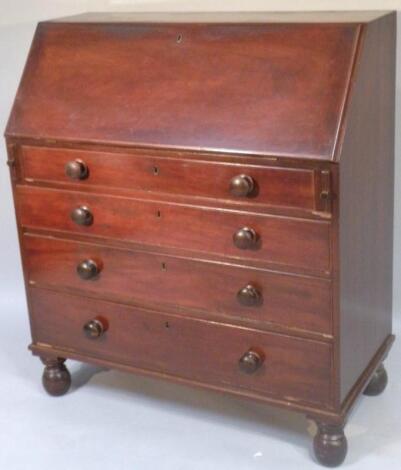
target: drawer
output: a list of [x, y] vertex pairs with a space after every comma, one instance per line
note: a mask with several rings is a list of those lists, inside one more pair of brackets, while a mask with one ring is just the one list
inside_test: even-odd
[[[330, 223], [325, 221], [298, 219], [265, 215], [243, 212], [141, 200], [68, 191], [19, 186], [17, 192], [17, 199], [20, 221], [23, 226], [82, 234], [134, 243], [149, 246], [165, 247], [212, 254], [259, 263], [266, 263], [328, 273], [330, 269], [329, 241]], [[78, 224], [72, 220], [73, 211], [81, 217]], [[89, 225], [79, 225], [87, 221]]]
[[[32, 323], [34, 343], [42, 343], [81, 354], [132, 366], [136, 368], [153, 371], [223, 388], [247, 391], [264, 396], [272, 396], [288, 400], [329, 405], [331, 400], [331, 346], [326, 343], [227, 325], [221, 325], [204, 321], [145, 311], [131, 307], [38, 289], [31, 289]], [[95, 319], [108, 330], [98, 337], [99, 329], [88, 322]], [[249, 350], [247, 368], [239, 368], [239, 362]], [[84, 325], [91, 328], [92, 337], [88, 338], [83, 332]]]
[[[116, 249], [98, 245], [58, 239], [25, 235], [23, 240], [28, 278], [31, 284], [56, 288], [61, 288], [111, 299], [116, 298], [123, 302], [133, 302], [158, 307], [175, 307], [187, 313], [189, 309], [210, 313], [225, 320], [253, 323], [265, 328], [273, 326], [310, 331], [328, 335], [332, 334], [331, 313], [331, 284], [330, 280], [290, 275], [282, 275], [259, 270], [204, 261], [200, 261], [128, 250]], [[79, 268], [84, 269], [80, 277], [77, 272]], [[95, 270], [90, 271], [90, 262]]]
[[202, 161], [190, 159], [158, 156], [78, 150], [23, 146], [22, 152], [24, 176], [27, 181], [68, 183], [75, 184], [80, 189], [92, 187], [122, 188], [128, 190], [139, 190], [170, 194], [226, 200], [237, 203], [245, 202], [263, 206], [280, 206], [305, 209], [311, 211], [320, 210], [322, 203], [320, 196], [320, 170], [251, 165], [212, 161]]

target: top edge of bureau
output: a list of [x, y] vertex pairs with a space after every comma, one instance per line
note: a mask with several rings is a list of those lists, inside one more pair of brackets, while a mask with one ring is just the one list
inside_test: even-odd
[[159, 23], [174, 24], [189, 23], [196, 24], [219, 23], [223, 24], [268, 23], [367, 23], [373, 21], [393, 12], [392, 10], [367, 10], [363, 11], [311, 11], [307, 12], [281, 11], [252, 11], [244, 12], [240, 11], [234, 12], [227, 11], [205, 12], [96, 12], [90, 12], [48, 20], [45, 22], [58, 23]]

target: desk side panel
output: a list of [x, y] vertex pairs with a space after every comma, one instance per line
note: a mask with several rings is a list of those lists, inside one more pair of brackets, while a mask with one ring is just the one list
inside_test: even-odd
[[340, 163], [339, 239], [340, 247], [340, 396], [343, 401], [387, 337], [391, 334], [392, 298], [393, 215], [394, 157], [395, 52], [395, 37], [396, 30], [395, 15], [389, 15], [364, 27], [360, 53], [354, 73], [354, 85], [349, 105]]

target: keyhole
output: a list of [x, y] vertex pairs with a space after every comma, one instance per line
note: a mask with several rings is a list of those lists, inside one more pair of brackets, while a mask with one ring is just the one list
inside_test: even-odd
[[161, 216], [161, 212], [162, 211], [158, 210], [156, 215], [159, 219]]
[[167, 267], [165, 262], [162, 262], [161, 267], [162, 270], [165, 271], [167, 270]]
[[170, 328], [170, 326], [169, 322], [166, 322], [165, 325], [166, 328]]
[[180, 33], [177, 37], [176, 41], [177, 43], [181, 43], [182, 41], [182, 36]]
[[157, 176], [158, 174], [159, 176], [159, 168], [156, 166], [154, 166], [153, 169], [153, 174]]

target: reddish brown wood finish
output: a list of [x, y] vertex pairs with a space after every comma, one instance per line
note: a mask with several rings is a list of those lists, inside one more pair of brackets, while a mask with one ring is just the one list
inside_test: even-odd
[[63, 395], [68, 392], [71, 384], [71, 377], [69, 372], [64, 363], [66, 359], [62, 358], [51, 358], [43, 357], [41, 361], [45, 364], [45, 368], [42, 377], [42, 382], [44, 387], [48, 394], [57, 397]]
[[[21, 225], [25, 227], [33, 227], [66, 232], [85, 234], [105, 238], [113, 238], [129, 242], [151, 246], [163, 246], [187, 249], [194, 252], [219, 254], [232, 259], [239, 258], [245, 259], [252, 263], [259, 263], [298, 267], [325, 273], [330, 271], [329, 237], [329, 223], [324, 221], [314, 221], [261, 215], [196, 207], [105, 196], [76, 192], [48, 190], [33, 187], [19, 186], [17, 190]], [[233, 244], [233, 235], [243, 227], [252, 227], [260, 237], [255, 249], [241, 250]], [[71, 220], [70, 214], [73, 209], [86, 205], [93, 214], [94, 220], [92, 226], [79, 226]]]
[[[290, 401], [299, 400], [310, 403], [318, 403], [325, 407], [330, 407], [330, 382], [331, 352], [329, 344], [316, 341], [305, 340], [233, 326], [222, 325], [147, 311], [101, 301], [35, 289], [32, 293], [33, 309], [34, 341], [132, 365], [139, 368], [148, 369], [212, 384], [231, 386], [273, 396], [283, 396]], [[266, 358], [261, 368], [251, 375], [240, 372], [238, 361], [251, 347], [261, 350]], [[99, 315], [105, 317], [109, 325], [107, 332], [98, 339], [89, 340], [83, 332], [84, 323]]]
[[[71, 358], [239, 395], [308, 414], [320, 426], [315, 441], [316, 458], [325, 465], [338, 465], [346, 455], [346, 442], [343, 431], [348, 414], [364, 389], [373, 394], [384, 388], [386, 375], [380, 367], [394, 340], [391, 329], [392, 240], [395, 62], [395, 13], [333, 13], [282, 15], [201, 15], [183, 25], [185, 14], [172, 23], [170, 15], [131, 17], [93, 15], [39, 25], [6, 132], [8, 155], [17, 215], [33, 340], [31, 350], [50, 365], [56, 391], [66, 391], [69, 380], [61, 358]], [[75, 181], [64, 175], [64, 165], [70, 158], [87, 160], [90, 177]], [[71, 211], [85, 204], [93, 214], [93, 224], [79, 225], [71, 220]], [[238, 198], [228, 191], [232, 176], [247, 174], [253, 178], [234, 182], [234, 191], [251, 194]], [[233, 244], [253, 241], [254, 231], [259, 236], [253, 249], [241, 250]], [[79, 262], [81, 277], [95, 277], [84, 281], [75, 273]], [[235, 296], [242, 289], [241, 304]]]
[[341, 371], [341, 400], [344, 400], [353, 385], [392, 329], [392, 280], [393, 232], [394, 147], [395, 81], [395, 15], [389, 15], [374, 23], [364, 30], [356, 73], [358, 78], [355, 83], [348, 113], [348, 124], [345, 132], [340, 169], [340, 217], [340, 247], [338, 263], [340, 267], [340, 328], [339, 332]]
[[315, 455], [318, 462], [328, 467], [335, 467], [340, 465], [344, 460], [346, 456], [348, 447], [346, 438], [344, 434], [344, 425], [334, 425], [330, 423], [317, 422], [317, 431], [313, 442]]
[[333, 156], [359, 31], [359, 24], [181, 24], [41, 23], [38, 27], [27, 65], [7, 129], [7, 135], [124, 144], [282, 155], [330, 160]]
[[381, 365], [377, 368], [364, 391], [363, 390], [364, 395], [371, 396], [376, 396], [381, 394], [385, 390], [388, 383], [388, 376], [385, 368], [383, 364], [379, 364]]
[[[150, 152], [136, 155], [64, 149], [25, 146], [21, 148], [23, 167], [23, 176], [26, 182], [43, 183], [56, 182], [75, 185], [75, 189], [84, 190], [89, 186], [101, 191], [107, 191], [111, 188], [122, 188], [130, 190], [141, 190], [156, 193], [179, 194], [204, 198], [228, 200], [239, 205], [243, 202], [254, 205], [254, 210], [261, 206], [277, 206], [303, 208], [311, 211], [321, 209], [320, 194], [322, 188], [319, 182], [319, 170], [308, 169], [271, 167], [264, 165], [241, 165], [216, 161], [212, 162], [192, 159], [185, 159], [185, 155], [171, 159], [161, 153], [154, 155]], [[234, 197], [230, 192], [230, 182], [233, 177], [244, 174], [254, 179], [255, 188], [248, 197]], [[66, 175], [65, 166], [68, 162], [76, 160], [84, 162], [88, 169], [88, 178], [76, 181]]]
[[[154, 255], [137, 251], [111, 249], [106, 246], [25, 235], [24, 244], [28, 259], [26, 267], [30, 284], [55, 288], [68, 288], [72, 293], [88, 294], [163, 308], [174, 307], [184, 315], [189, 315], [189, 309], [198, 310], [198, 317], [213, 314], [224, 321], [244, 322], [261, 328], [288, 327], [299, 334], [301, 329], [330, 336], [332, 332], [331, 283], [327, 280], [275, 273], [212, 262], [183, 259], [170, 256]], [[263, 300], [259, 306], [242, 306], [237, 299], [238, 290], [249, 284], [254, 285], [261, 293]], [[101, 268], [101, 274], [94, 280], [84, 281], [77, 275], [77, 264], [86, 259], [95, 260]]]

